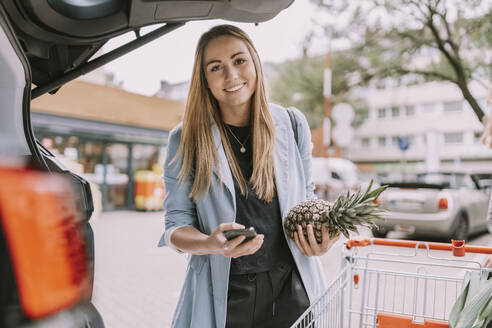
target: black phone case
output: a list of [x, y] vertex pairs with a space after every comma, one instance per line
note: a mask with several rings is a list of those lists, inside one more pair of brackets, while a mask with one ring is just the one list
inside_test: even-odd
[[237, 229], [222, 231], [228, 241], [241, 235], [247, 236], [246, 237], [245, 241], [253, 238], [257, 235], [256, 232], [253, 227], [246, 229]]

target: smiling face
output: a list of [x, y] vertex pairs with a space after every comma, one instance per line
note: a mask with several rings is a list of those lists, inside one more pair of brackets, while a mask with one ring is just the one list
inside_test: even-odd
[[208, 86], [211, 92], [219, 104], [221, 111], [226, 111], [230, 110], [239, 111], [249, 110], [252, 96], [256, 89], [256, 70], [248, 48], [244, 42], [234, 36], [224, 35], [213, 39], [209, 42], [204, 51], [203, 62], [204, 71]]

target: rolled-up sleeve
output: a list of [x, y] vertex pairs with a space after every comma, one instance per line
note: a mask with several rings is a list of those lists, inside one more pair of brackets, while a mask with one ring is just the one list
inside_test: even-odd
[[159, 243], [159, 246], [168, 246], [176, 250], [176, 248], [170, 243], [171, 234], [178, 228], [186, 226], [192, 226], [198, 228], [198, 223], [195, 204], [189, 196], [192, 186], [194, 177], [192, 172], [188, 178], [182, 184], [178, 178], [178, 175], [182, 165], [183, 157], [179, 156], [173, 161], [178, 150], [181, 134], [181, 125], [174, 129], [170, 132], [166, 159], [164, 165], [164, 181], [166, 193], [164, 202], [165, 220], [165, 231]]
[[306, 184], [306, 196], [307, 200], [317, 198], [314, 192], [315, 186], [312, 176], [312, 152], [313, 146], [311, 138], [311, 132], [305, 115], [296, 108], [291, 107], [296, 117], [298, 136], [298, 146], [301, 157], [303, 164], [304, 175]]

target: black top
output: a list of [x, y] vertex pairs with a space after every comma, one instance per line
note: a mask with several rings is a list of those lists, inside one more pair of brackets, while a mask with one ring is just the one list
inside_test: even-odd
[[[234, 183], [236, 202], [236, 221], [247, 228], [253, 226], [258, 234], [264, 234], [264, 241], [262, 247], [254, 254], [237, 258], [231, 260], [231, 274], [235, 274], [256, 273], [268, 271], [275, 267], [282, 265], [293, 263], [293, 259], [285, 239], [283, 231], [280, 209], [276, 193], [271, 202], [267, 203], [257, 197], [255, 191], [248, 182], [248, 192], [247, 196], [241, 195], [239, 185], [234, 177]], [[250, 180], [253, 168], [252, 149], [252, 138], [250, 126], [242, 127], [237, 127], [226, 124], [225, 128], [227, 136], [246, 182]], [[241, 146], [242, 142], [246, 150], [243, 154], [240, 150]]]

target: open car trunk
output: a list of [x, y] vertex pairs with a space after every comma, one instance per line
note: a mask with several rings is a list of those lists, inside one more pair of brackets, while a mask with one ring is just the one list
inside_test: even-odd
[[[123, 0], [1, 0], [0, 7], [0, 172], [10, 178], [0, 182], [5, 195], [10, 192], [8, 184], [17, 185], [11, 174], [20, 174], [24, 180], [25, 189], [15, 188], [19, 199], [24, 199], [25, 194], [34, 195], [44, 188], [34, 187], [36, 179], [22, 174], [32, 174], [43, 181], [60, 180], [68, 181], [69, 186], [66, 190], [75, 210], [66, 217], [63, 209], [66, 199], [54, 203], [61, 208], [56, 224], [43, 226], [51, 227], [45, 236], [32, 237], [34, 230], [20, 231], [16, 251], [12, 247], [12, 222], [28, 218], [35, 228], [42, 221], [53, 221], [55, 216], [43, 215], [37, 211], [29, 212], [20, 205], [6, 215], [2, 210], [11, 202], [0, 197], [0, 327], [75, 327], [104, 327], [103, 320], [90, 302], [94, 269], [94, 248], [92, 232], [89, 221], [93, 211], [92, 195], [87, 181], [64, 168], [51, 153], [37, 142], [31, 127], [30, 100], [47, 92], [55, 93], [62, 85], [170, 32], [192, 20], [223, 19], [233, 21], [257, 23], [271, 19], [291, 4], [294, 0], [179, 0], [175, 1]], [[89, 281], [82, 297], [71, 299], [77, 302], [62, 306], [53, 303], [49, 311], [37, 316], [30, 316], [24, 303], [19, 281], [25, 278], [34, 279], [30, 286], [39, 286], [36, 274], [30, 275], [20, 270], [13, 258], [19, 255], [17, 251], [28, 244], [34, 250], [44, 251], [43, 242], [52, 242], [54, 236], [70, 239], [63, 246], [69, 248], [66, 254], [76, 255], [78, 262], [47, 252], [47, 259], [55, 257], [66, 264], [69, 270]], [[97, 51], [110, 39], [131, 31], [135, 33], [136, 39], [106, 54], [93, 58]], [[140, 28], [153, 24], [163, 24], [160, 28], [141, 36]], [[70, 235], [60, 232], [63, 228], [71, 229]], [[73, 240], [80, 242], [81, 248], [75, 248]], [[45, 295], [54, 295], [53, 290], [47, 289]], [[36, 256], [27, 257], [27, 263]], [[44, 278], [51, 276], [45, 273]]]
[[[101, 0], [85, 1], [63, 0], [4, 0], [3, 3], [32, 69], [32, 81], [39, 89], [33, 91], [33, 98], [47, 92], [56, 90], [59, 86], [112, 60], [117, 57], [107, 55], [90, 66], [86, 65], [89, 60], [108, 40], [122, 34], [134, 31], [138, 39], [146, 42], [140, 34], [140, 29], [148, 25], [165, 23], [162, 33], [154, 37], [159, 37], [173, 29], [182, 25], [188, 21], [198, 20], [221, 19], [240, 22], [261, 23], [274, 17], [281, 11], [289, 6], [294, 0], [216, 0], [198, 1], [194, 0], [158, 1], [136, 0]], [[119, 56], [135, 48], [130, 47], [113, 53]]]

